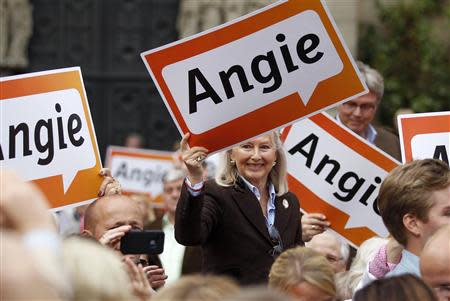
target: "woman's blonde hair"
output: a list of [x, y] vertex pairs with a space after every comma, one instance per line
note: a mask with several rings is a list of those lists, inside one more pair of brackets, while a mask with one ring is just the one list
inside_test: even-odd
[[156, 295], [152, 296], [152, 301], [219, 301], [239, 291], [239, 285], [233, 280], [224, 276], [200, 275], [190, 275], [188, 276], [183, 276], [175, 282], [159, 291]]
[[288, 291], [293, 287], [302, 282], [306, 282], [316, 287], [332, 297], [336, 296], [336, 290], [334, 278], [334, 273], [330, 264], [324, 256], [309, 248], [303, 247], [296, 247], [283, 252], [275, 261], [272, 266], [269, 275], [269, 287], [284, 291]]
[[284, 292], [277, 290], [271, 289], [264, 285], [259, 285], [255, 286], [246, 286], [236, 294], [234, 294], [223, 300], [226, 301], [295, 301], [291, 296]]
[[86, 300], [95, 301], [116, 301], [135, 300], [134, 296], [132, 295], [130, 281], [126, 271], [120, 258], [114, 251], [105, 247], [94, 241], [85, 238], [75, 237], [71, 237], [64, 241], [63, 246], [63, 263], [65, 270], [68, 275], [73, 291], [72, 301], [82, 301]]
[[[278, 196], [285, 194], [288, 190], [286, 175], [287, 175], [287, 163], [286, 156], [278, 131], [273, 131], [273, 132], [266, 134], [271, 136], [276, 150], [276, 163], [269, 174], [269, 179], [274, 186]], [[239, 176], [239, 173], [237, 169], [236, 164], [232, 164], [231, 156], [232, 148], [222, 153], [218, 166], [218, 171], [215, 179], [217, 184], [221, 186], [231, 186], [235, 184]]]

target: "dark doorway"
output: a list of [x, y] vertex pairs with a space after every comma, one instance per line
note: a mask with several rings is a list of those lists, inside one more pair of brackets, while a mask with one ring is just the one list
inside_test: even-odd
[[30, 65], [29, 72], [76, 66], [81, 68], [93, 118], [100, 151], [103, 159], [107, 145], [121, 145], [129, 132], [138, 132], [146, 138], [146, 147], [153, 149], [171, 150], [175, 140], [181, 138], [140, 57], [141, 52], [168, 43], [177, 39], [175, 24], [178, 10], [178, 0], [32, 0], [34, 27], [29, 49]]

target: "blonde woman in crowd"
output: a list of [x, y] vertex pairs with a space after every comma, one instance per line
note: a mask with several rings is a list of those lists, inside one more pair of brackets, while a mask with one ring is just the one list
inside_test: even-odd
[[220, 301], [229, 296], [239, 291], [239, 287], [235, 281], [229, 278], [223, 276], [201, 275], [190, 275], [188, 276], [184, 276], [180, 278], [175, 282], [165, 287], [150, 300], [155, 301]]
[[275, 289], [286, 292], [299, 301], [311, 300], [320, 301], [333, 301], [336, 295], [336, 290], [334, 278], [335, 275], [331, 266], [324, 256], [311, 249], [303, 247], [296, 247], [288, 250], [282, 253], [276, 260], [272, 266], [269, 276], [269, 287]]
[[88, 238], [73, 237], [64, 241], [63, 246], [63, 263], [65, 270], [69, 277], [73, 292], [72, 301], [82, 301], [86, 300], [95, 301], [113, 301], [138, 300], [133, 296], [129, 279], [123, 263], [118, 255], [112, 250], [107, 248]]
[[223, 160], [215, 180], [203, 181], [204, 167], [202, 163], [208, 154], [208, 150], [203, 147], [188, 147], [189, 134], [185, 135], [181, 143], [182, 157], [188, 171], [176, 209], [175, 224], [175, 236], [178, 242], [184, 245], [201, 245], [203, 252], [203, 272], [229, 276], [244, 285], [266, 283], [270, 268], [276, 257], [285, 249], [302, 244], [300, 219], [299, 202], [296, 196], [288, 191], [286, 176], [286, 158], [278, 133], [272, 132], [245, 142], [223, 153]]
[[251, 287], [246, 287], [242, 289], [237, 293], [225, 299], [224, 301], [296, 301], [292, 297], [288, 295], [283, 292], [271, 289], [266, 286], [249, 286]]

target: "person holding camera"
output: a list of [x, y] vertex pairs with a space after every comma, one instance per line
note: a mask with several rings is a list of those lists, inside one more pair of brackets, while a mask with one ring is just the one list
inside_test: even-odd
[[167, 277], [163, 269], [157, 266], [150, 265], [144, 267], [137, 265], [139, 261], [140, 257], [135, 255], [125, 255], [120, 252], [120, 247], [121, 239], [131, 230], [143, 230], [144, 224], [144, 216], [138, 203], [134, 201], [127, 196], [112, 192], [112, 194], [105, 194], [90, 204], [86, 210], [84, 220], [84, 227], [82, 235], [95, 239], [101, 244], [111, 248], [123, 256], [130, 276], [137, 283], [139, 287], [138, 291], [149, 291], [146, 287], [147, 283], [140, 280], [143, 272], [149, 283], [154, 290], [164, 286]]
[[209, 151], [203, 147], [188, 147], [189, 134], [185, 135], [181, 142], [182, 158], [188, 171], [177, 206], [175, 220], [175, 237], [179, 243], [190, 246], [201, 245], [203, 250], [203, 272], [230, 276], [243, 285], [262, 283], [267, 283], [269, 270], [276, 257], [284, 250], [302, 243], [299, 204], [297, 197], [288, 191], [286, 177], [286, 157], [278, 133], [272, 132], [243, 143], [223, 153], [222, 162], [215, 180], [203, 181], [203, 163]]

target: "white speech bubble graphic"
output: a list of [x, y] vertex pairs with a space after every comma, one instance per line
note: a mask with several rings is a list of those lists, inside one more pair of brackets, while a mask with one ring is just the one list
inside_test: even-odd
[[[295, 146], [301, 141], [313, 134], [318, 138], [317, 146], [314, 152], [311, 149], [312, 143], [307, 143], [303, 149], [307, 152], [313, 154], [310, 169], [306, 164], [307, 158], [303, 155], [297, 152], [293, 154], [287, 153], [287, 164], [289, 174], [295, 178], [320, 198], [334, 207], [344, 212], [350, 216], [345, 226], [347, 228], [367, 227], [380, 236], [384, 237], [389, 234], [383, 223], [381, 217], [376, 214], [373, 209], [373, 204], [378, 194], [380, 184], [375, 182], [375, 177], [379, 177], [380, 182], [387, 176], [387, 172], [363, 156], [359, 154], [341, 142], [309, 119], [305, 119], [293, 125], [284, 144], [287, 151], [291, 150]], [[344, 194], [339, 187], [339, 181], [347, 172], [353, 172], [359, 177], [366, 180], [350, 200], [345, 202], [335, 197], [334, 193], [343, 196]], [[332, 179], [331, 184], [325, 180], [331, 169], [330, 165], [326, 165], [321, 171], [315, 172], [320, 162], [327, 154], [330, 160], [335, 160], [339, 163], [340, 168]], [[367, 199], [366, 205], [359, 201], [373, 184], [375, 188]], [[347, 188], [351, 187], [352, 181], [347, 182]], [[302, 202], [302, 195], [298, 197]]]
[[[76, 89], [66, 89], [57, 91], [1, 100], [1, 116], [0, 143], [4, 160], [0, 161], [0, 166], [14, 170], [27, 180], [33, 180], [62, 175], [64, 194], [68, 190], [78, 171], [93, 167], [97, 163], [80, 95]], [[13, 131], [24, 127], [28, 127], [28, 135], [24, 135], [22, 130], [10, 141], [11, 127]], [[50, 149], [42, 146], [47, 144], [49, 137], [53, 142], [53, 158]], [[27, 147], [24, 155], [24, 138], [29, 147], [30, 154]], [[15, 145], [15, 152], [13, 152], [12, 145]], [[52, 135], [48, 134], [51, 127]], [[60, 141], [59, 134], [64, 138]], [[72, 144], [70, 136], [74, 142]]]
[[[343, 64], [318, 14], [312, 10], [308, 10], [230, 43], [182, 61], [166, 66], [162, 72], [165, 81], [190, 131], [196, 134], [200, 134], [227, 122], [249, 113], [294, 93], [300, 94], [302, 101], [306, 105], [320, 81], [325, 80], [341, 72], [343, 68]], [[272, 85], [274, 79], [264, 85], [258, 82], [252, 73], [251, 68], [252, 60], [259, 55], [265, 55], [272, 50], [282, 79], [282, 85], [271, 93], [263, 93], [263, 89]], [[189, 105], [189, 96], [188, 73], [197, 67], [217, 93], [222, 101], [216, 105], [210, 97], [197, 102], [197, 111], [191, 115]], [[239, 65], [243, 67], [249, 84], [255, 87], [244, 93], [235, 73], [231, 78], [234, 96], [228, 99], [219, 75], [220, 71], [228, 71], [231, 66]], [[310, 58], [315, 57], [319, 52], [323, 54], [317, 62], [309, 64], [302, 62], [297, 52], [297, 44], [300, 39], [308, 34], [315, 34], [319, 39], [319, 45], [306, 55]], [[281, 49], [286, 44], [293, 62], [299, 68], [289, 73]], [[267, 75], [270, 69], [268, 64], [261, 63], [261, 73]], [[278, 43], [276, 36], [281, 33], [286, 37], [284, 41]], [[202, 86], [197, 81], [197, 95], [203, 92]], [[306, 49], [313, 43], [310, 41], [302, 47]]]
[[173, 163], [169, 160], [162, 160], [147, 158], [140, 158], [129, 156], [115, 155], [110, 157], [110, 166], [112, 175], [119, 180], [124, 191], [132, 192], [149, 193], [154, 197], [161, 193], [163, 189], [162, 176], [168, 171], [173, 168]]
[[450, 151], [450, 133], [446, 132], [441, 132], [443, 133], [439, 133], [423, 134], [415, 135], [411, 140], [411, 146], [412, 156], [413, 160], [429, 158], [433, 158], [436, 147], [441, 145], [445, 146], [448, 156]]

